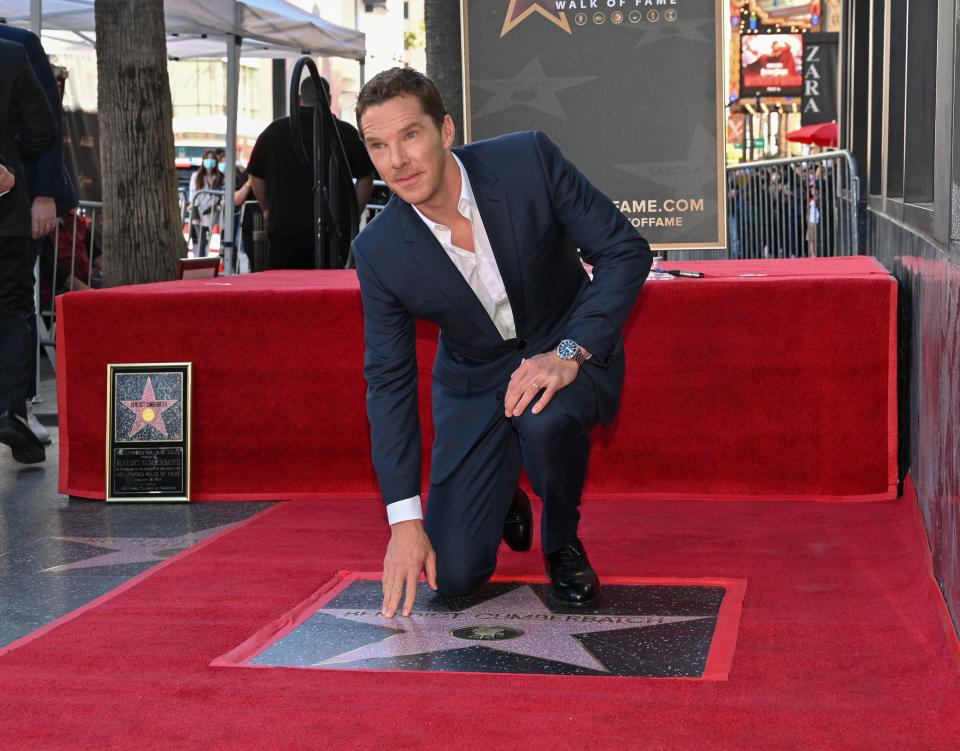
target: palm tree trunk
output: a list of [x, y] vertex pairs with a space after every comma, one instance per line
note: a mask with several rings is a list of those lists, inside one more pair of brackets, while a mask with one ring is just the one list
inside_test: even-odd
[[185, 254], [175, 175], [171, 96], [167, 68], [163, 0], [95, 0], [98, 84], [98, 116], [100, 129], [104, 211], [103, 242], [106, 286], [113, 286], [174, 279], [177, 259]]
[[456, 126], [456, 143], [463, 143], [463, 91], [461, 45], [460, 3], [453, 0], [424, 0], [424, 19], [426, 38], [426, 73], [437, 85]]

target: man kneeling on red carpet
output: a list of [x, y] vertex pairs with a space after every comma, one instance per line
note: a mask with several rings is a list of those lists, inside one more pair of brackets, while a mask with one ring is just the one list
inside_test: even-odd
[[[649, 246], [605, 195], [595, 188], [542, 132], [515, 133], [454, 148], [454, 124], [434, 83], [415, 70], [395, 68], [374, 76], [360, 91], [356, 109], [358, 127], [372, 161], [394, 195], [379, 216], [356, 238], [353, 249], [363, 300], [366, 348], [364, 365], [373, 459], [392, 531], [383, 569], [383, 615], [411, 612], [420, 575], [444, 597], [470, 593], [492, 575], [501, 538], [515, 551], [531, 548], [533, 517], [528, 497], [516, 487], [523, 467], [543, 505], [541, 532], [545, 566], [554, 599], [563, 605], [586, 605], [596, 597], [600, 584], [578, 536], [579, 506], [590, 451], [589, 432], [598, 422], [609, 424], [618, 409], [625, 363], [621, 330], [652, 264]], [[434, 430], [429, 497], [424, 520], [420, 495], [421, 468], [415, 328], [416, 318], [434, 321], [442, 330], [431, 383]], [[583, 261], [593, 265], [593, 279], [584, 271]]]

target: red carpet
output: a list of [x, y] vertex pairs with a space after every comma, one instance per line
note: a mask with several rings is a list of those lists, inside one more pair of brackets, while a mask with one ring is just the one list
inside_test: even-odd
[[[196, 551], [182, 555], [131, 588], [0, 657], [0, 747], [14, 749], [339, 749], [343, 748], [824, 749], [954, 749], [960, 730], [960, 675], [955, 638], [949, 638], [913, 498], [885, 504], [597, 501], [585, 504], [584, 538], [602, 576], [729, 577], [748, 581], [729, 681], [383, 673], [209, 667], [211, 663], [303, 600], [339, 570], [377, 570], [387, 533], [377, 500], [285, 503]], [[538, 555], [503, 553], [499, 574], [539, 574]]]
[[[621, 414], [610, 431], [596, 430], [586, 493], [591, 497], [874, 500], [894, 498], [896, 482], [895, 280], [869, 257], [764, 261], [674, 262], [669, 266], [703, 270], [709, 278], [648, 282], [626, 327], [627, 377]], [[193, 488], [195, 499], [273, 499], [325, 494], [375, 493], [361, 372], [363, 341], [359, 293], [354, 272], [271, 272], [260, 274], [70, 293], [58, 298], [58, 376], [61, 440], [60, 492], [102, 499], [107, 363], [191, 361], [194, 365]], [[429, 388], [436, 330], [423, 325], [419, 337], [421, 409], [425, 443], [430, 443]]]

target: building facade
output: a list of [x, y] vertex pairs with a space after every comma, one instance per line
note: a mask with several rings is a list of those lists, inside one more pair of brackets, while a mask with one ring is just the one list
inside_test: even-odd
[[909, 470], [926, 522], [936, 572], [956, 625], [960, 623], [960, 57], [960, 10], [954, 0], [844, 0], [841, 71], [841, 146], [854, 152], [861, 182], [865, 231], [864, 251], [877, 256], [900, 281], [900, 392], [901, 472]]

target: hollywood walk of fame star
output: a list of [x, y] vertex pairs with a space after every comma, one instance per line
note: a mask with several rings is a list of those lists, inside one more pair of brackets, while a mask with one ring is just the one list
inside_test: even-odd
[[167, 437], [167, 431], [162, 414], [176, 404], [179, 400], [161, 400], [156, 398], [151, 378], [148, 376], [142, 397], [138, 400], [122, 400], [123, 404], [136, 414], [136, 418], [127, 438], [131, 438], [149, 425], [153, 427], [162, 435]]
[[87, 545], [114, 551], [93, 557], [44, 569], [44, 573], [60, 572], [69, 570], [161, 561], [180, 551], [206, 539], [214, 534], [231, 527], [235, 523], [231, 523], [173, 537], [138, 538], [108, 537], [101, 538], [85, 537], [54, 537], [50, 539]]
[[500, 36], [503, 37], [527, 18], [535, 13], [541, 15], [568, 33], [572, 33], [565, 12], [556, 10], [555, 0], [511, 0], [504, 21]]
[[475, 79], [471, 82], [478, 88], [493, 93], [492, 97], [472, 114], [475, 119], [489, 115], [518, 106], [526, 106], [554, 116], [561, 119], [566, 119], [566, 114], [557, 96], [558, 92], [596, 79], [596, 76], [554, 77], [547, 77], [542, 65], [538, 59], [534, 58], [513, 79]]
[[316, 612], [360, 623], [397, 628], [402, 631], [375, 642], [314, 663], [312, 667], [334, 667], [365, 660], [402, 657], [411, 655], [442, 652], [478, 646], [503, 652], [554, 661], [606, 673], [610, 670], [593, 655], [575, 635], [619, 631], [703, 619], [710, 616], [693, 616], [556, 614], [549, 610], [529, 586], [525, 585], [456, 613], [418, 613], [388, 620], [375, 611], [324, 607]]

